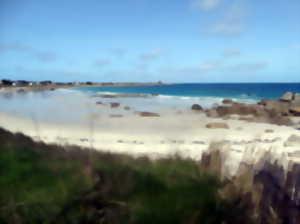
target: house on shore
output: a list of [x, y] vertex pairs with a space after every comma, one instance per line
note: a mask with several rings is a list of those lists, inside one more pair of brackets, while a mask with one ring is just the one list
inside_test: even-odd
[[13, 86], [19, 87], [23, 87], [30, 86], [30, 82], [23, 80], [18, 80], [14, 82], [13, 81]]
[[52, 83], [52, 81], [46, 80], [48, 81], [43, 81], [39, 82], [39, 85], [45, 86], [53, 84]]
[[2, 82], [0, 83], [2, 87], [3, 86], [13, 86], [13, 84], [14, 82], [10, 80], [4, 79], [0, 81]]

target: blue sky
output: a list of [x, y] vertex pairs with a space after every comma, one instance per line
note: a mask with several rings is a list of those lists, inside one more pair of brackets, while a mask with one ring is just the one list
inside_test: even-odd
[[62, 0], [0, 0], [0, 78], [39, 80], [49, 79], [59, 81], [97, 81], [101, 82], [118, 81], [122, 82], [133, 81], [144, 82], [161, 80], [167, 82], [300, 82], [300, 0], [173, 0]]

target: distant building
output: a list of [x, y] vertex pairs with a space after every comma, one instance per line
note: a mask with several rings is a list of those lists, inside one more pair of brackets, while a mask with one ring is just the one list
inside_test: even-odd
[[62, 82], [61, 82], [56, 82], [55, 85], [61, 86], [66, 84]]
[[38, 84], [43, 85], [45, 86], [46, 85], [51, 85], [52, 83], [52, 81], [47, 81], [49, 80], [45, 81], [42, 81]]
[[13, 84], [14, 82], [10, 80], [4, 79], [2, 81], [1, 79], [1, 84], [4, 86], [13, 86]]
[[29, 86], [29, 82], [24, 80], [19, 80], [14, 82], [14, 86], [20, 87]]

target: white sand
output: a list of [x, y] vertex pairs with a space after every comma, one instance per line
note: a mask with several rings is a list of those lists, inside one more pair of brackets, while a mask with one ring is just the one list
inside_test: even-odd
[[[285, 161], [285, 165], [288, 160], [299, 161], [299, 158], [287, 157], [287, 153], [297, 151], [296, 147], [285, 147], [284, 144], [287, 138], [293, 134], [299, 135], [300, 132], [290, 127], [258, 123], [250, 123], [245, 121], [214, 119], [206, 117], [205, 114], [192, 112], [187, 110], [180, 113], [171, 110], [167, 110], [160, 113], [162, 117], [141, 117], [133, 113], [120, 118], [110, 118], [107, 113], [90, 114], [88, 119], [85, 125], [73, 124], [65, 125], [51, 124], [43, 123], [2, 113], [0, 115], [0, 126], [5, 128], [13, 132], [21, 132], [29, 136], [38, 141], [43, 141], [47, 143], [68, 144], [72, 144], [81, 146], [92, 147], [98, 150], [131, 154], [135, 156], [146, 155], [154, 158], [178, 154], [184, 157], [189, 157], [196, 160], [200, 159], [203, 151], [208, 149], [211, 142], [220, 141], [228, 141], [223, 145], [222, 150], [226, 150], [229, 158], [227, 166], [231, 170], [235, 170], [241, 160], [257, 160], [265, 151], [271, 151], [275, 157]], [[208, 129], [204, 126], [210, 122], [224, 122], [229, 125], [230, 129]], [[272, 129], [275, 133], [265, 133], [265, 129]]]

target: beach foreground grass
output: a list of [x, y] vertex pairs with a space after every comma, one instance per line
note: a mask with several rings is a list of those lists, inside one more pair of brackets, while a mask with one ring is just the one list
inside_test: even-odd
[[197, 162], [176, 157], [152, 161], [145, 157], [135, 159], [129, 156], [118, 154], [111, 154], [75, 147], [62, 148], [57, 146], [34, 142], [29, 138], [21, 134], [12, 134], [1, 128], [0, 145], [0, 223], [7, 223], [201, 223], [239, 223], [247, 214], [231, 202], [220, 197], [218, 192], [222, 186], [217, 176], [202, 172]]

